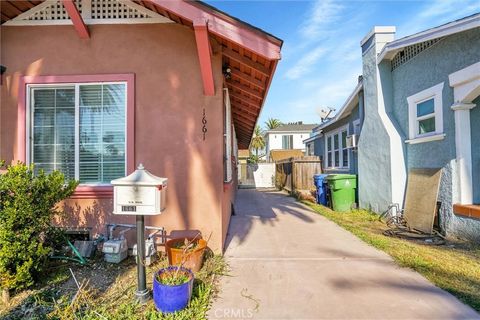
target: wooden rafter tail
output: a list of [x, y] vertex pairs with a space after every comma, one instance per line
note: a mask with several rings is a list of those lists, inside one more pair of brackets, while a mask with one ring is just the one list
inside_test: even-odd
[[244, 95], [239, 94], [232, 91], [230, 94], [230, 95], [238, 100], [240, 100], [258, 109], [260, 109], [261, 102], [255, 100]]
[[211, 54], [212, 52], [208, 34], [208, 29], [207, 22], [203, 19], [198, 19], [193, 22], [194, 26], [194, 30], [200, 66], [204, 88], [204, 94], [207, 96], [213, 96], [215, 93], [213, 73], [211, 58]]
[[89, 39], [90, 35], [87, 27], [75, 4], [74, 0], [62, 0], [62, 2], [78, 34], [81, 39]]
[[233, 90], [234, 89], [243, 92], [259, 99], [263, 99], [263, 94], [260, 92], [256, 90], [255, 90], [248, 86], [239, 82], [228, 80], [226, 83], [229, 89]]
[[265, 83], [260, 80], [256, 79], [255, 77], [242, 72], [234, 68], [232, 68], [231, 71], [232, 76], [240, 80], [242, 80], [251, 84], [261, 89], [261, 90], [265, 90], [266, 86]]
[[257, 71], [266, 76], [270, 76], [271, 72], [266, 66], [262, 64], [254, 61], [234, 51], [234, 50], [227, 47], [223, 47], [223, 54], [229, 58], [238, 62], [252, 69]]

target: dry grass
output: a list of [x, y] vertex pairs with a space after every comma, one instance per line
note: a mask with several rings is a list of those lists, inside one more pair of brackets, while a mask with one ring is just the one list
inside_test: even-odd
[[[83, 267], [76, 266], [75, 273], [81, 285], [81, 291], [77, 288], [70, 276], [65, 277], [65, 268], [57, 272], [62, 275], [63, 282], [52, 284], [49, 280], [45, 286], [21, 294], [13, 298], [9, 307], [0, 309], [0, 318], [9, 319], [84, 319], [175, 319], [196, 320], [205, 319], [212, 300], [217, 291], [218, 277], [226, 272], [226, 265], [222, 256], [214, 255], [209, 253], [201, 270], [196, 273], [192, 298], [190, 305], [182, 311], [172, 314], [162, 314], [156, 310], [152, 300], [145, 305], [139, 305], [134, 300], [134, 293], [136, 289], [136, 265], [130, 261], [117, 265], [107, 264], [102, 262]], [[147, 268], [147, 286], [151, 289], [154, 272], [168, 264], [166, 258], [162, 258], [155, 264]], [[102, 278], [112, 278], [99, 285]], [[67, 267], [67, 275], [70, 272]]]
[[360, 210], [344, 213], [335, 212], [320, 205], [304, 202], [314, 210], [354, 234], [367, 243], [389, 254], [399, 265], [410, 268], [420, 273], [437, 286], [449, 292], [478, 311], [480, 311], [480, 246], [461, 242], [450, 242], [442, 246], [435, 246], [422, 244], [406, 240], [384, 236], [382, 233], [386, 228], [385, 224], [378, 220], [378, 215], [366, 211]]

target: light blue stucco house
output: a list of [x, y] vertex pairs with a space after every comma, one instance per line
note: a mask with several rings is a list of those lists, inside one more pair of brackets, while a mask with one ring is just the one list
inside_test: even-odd
[[[476, 208], [471, 204], [480, 204], [480, 13], [409, 36], [395, 40], [395, 27], [374, 27], [361, 42], [363, 66], [363, 90], [364, 114], [358, 141], [358, 191], [360, 207], [382, 212], [392, 203], [403, 205], [408, 173], [411, 168], [443, 168], [439, 196], [441, 202], [440, 215], [440, 228], [447, 234], [480, 240], [480, 221], [465, 208]], [[328, 122], [323, 129], [328, 129]]]
[[320, 157], [322, 161], [322, 168], [325, 173], [345, 173], [358, 174], [358, 161], [356, 143], [359, 137], [364, 116], [363, 111], [363, 83], [361, 75], [357, 85], [345, 102], [336, 113], [334, 117], [327, 120], [312, 130], [312, 136], [304, 141], [307, 147], [307, 155], [315, 155]]

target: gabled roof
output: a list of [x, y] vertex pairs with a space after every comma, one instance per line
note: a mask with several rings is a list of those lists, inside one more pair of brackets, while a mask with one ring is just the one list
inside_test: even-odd
[[317, 124], [300, 124], [296, 123], [298, 124], [284, 124], [274, 129], [269, 130], [265, 133], [276, 132], [310, 132], [313, 128], [317, 126]]
[[378, 60], [379, 62], [385, 59], [391, 60], [400, 51], [405, 47], [431, 40], [451, 35], [457, 33], [480, 27], [480, 12], [472, 15], [420, 32], [409, 36], [404, 37], [386, 44], [380, 53]]
[[[209, 41], [215, 40], [222, 48], [222, 65], [231, 69], [231, 77], [225, 80], [225, 84], [229, 91], [232, 110], [232, 116], [238, 140], [239, 148], [247, 149], [254, 132], [254, 128], [264, 104], [280, 55], [280, 51], [283, 44], [282, 40], [262, 30], [229, 15], [211, 6], [199, 1], [169, 0], [122, 0], [123, 3], [133, 3], [137, 6], [141, 6], [173, 21], [193, 29], [200, 25], [207, 29]], [[1, 24], [11, 20], [31, 9], [43, 4], [45, 0], [0, 0]], [[73, 0], [52, 1], [65, 4]], [[76, 0], [77, 13], [81, 10]]]
[[326, 128], [339, 120], [344, 118], [351, 114], [352, 112], [359, 103], [358, 94], [363, 88], [363, 82], [364, 81], [360, 80], [355, 88], [346, 101], [332, 119], [329, 120], [314, 128], [314, 131], [319, 131]]

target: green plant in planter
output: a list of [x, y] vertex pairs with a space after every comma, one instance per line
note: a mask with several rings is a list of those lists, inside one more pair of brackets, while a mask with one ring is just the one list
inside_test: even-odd
[[185, 283], [189, 281], [191, 277], [191, 274], [182, 270], [181, 267], [171, 267], [167, 269], [164, 272], [157, 275], [157, 281], [162, 284], [172, 286], [179, 285]]
[[12, 289], [18, 290], [31, 286], [34, 282], [35, 278], [42, 269], [51, 250], [49, 246], [44, 242], [51, 225], [52, 218], [61, 212], [55, 207], [57, 203], [71, 195], [79, 183], [75, 181], [66, 181], [62, 173], [55, 171], [50, 174], [46, 174], [41, 170], [35, 174], [33, 165], [29, 166], [22, 163], [7, 166], [6, 171], [0, 175], [0, 287], [4, 295], [8, 295], [8, 291]]

